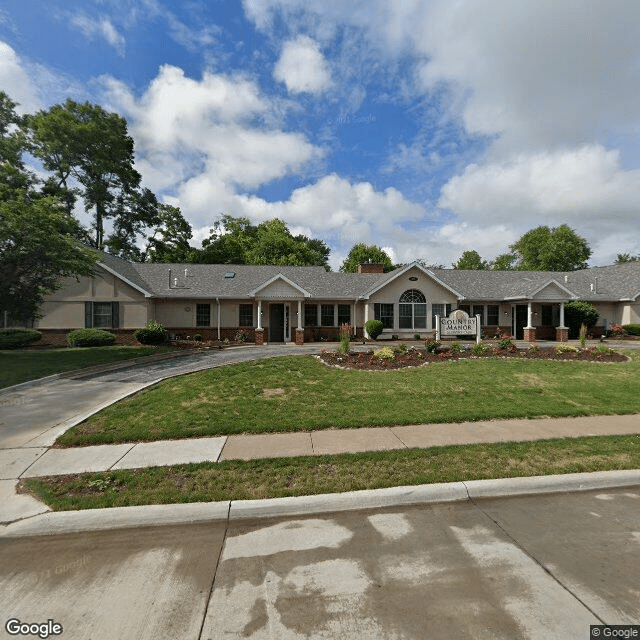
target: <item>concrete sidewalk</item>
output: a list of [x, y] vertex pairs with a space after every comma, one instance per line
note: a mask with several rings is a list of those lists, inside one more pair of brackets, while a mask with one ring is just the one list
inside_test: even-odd
[[236, 435], [138, 443], [130, 443], [61, 449], [51, 447], [59, 435], [101, 409], [127, 396], [168, 377], [247, 360], [296, 353], [312, 353], [328, 345], [316, 345], [294, 349], [278, 346], [198, 353], [167, 361], [130, 365], [84, 375], [56, 377], [0, 391], [0, 523], [6, 523], [47, 511], [47, 507], [29, 496], [16, 494], [15, 487], [21, 478], [202, 462], [219, 462], [224, 460], [290, 457], [429, 447], [445, 445], [537, 440], [547, 438], [640, 433], [640, 415], [600, 416], [582, 418], [501, 420], [447, 424], [433, 424], [251, 435]]
[[617, 416], [597, 416], [580, 418], [503, 420], [446, 424], [428, 424], [373, 428], [327, 430], [304, 432], [240, 435], [66, 448], [37, 447], [0, 450], [0, 480], [71, 474], [203, 462], [217, 462], [236, 459], [245, 460], [394, 450], [399, 449], [516, 441], [529, 441], [552, 438], [600, 435], [619, 435], [640, 433], [640, 414]]

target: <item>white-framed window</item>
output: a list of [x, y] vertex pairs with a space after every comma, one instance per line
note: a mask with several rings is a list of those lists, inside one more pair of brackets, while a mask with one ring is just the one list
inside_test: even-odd
[[321, 304], [321, 326], [335, 326], [334, 304]]
[[318, 305], [314, 303], [304, 303], [304, 326], [317, 326], [318, 322]]
[[345, 324], [351, 324], [351, 305], [347, 304], [338, 304], [338, 326]]
[[196, 303], [196, 327], [209, 327], [211, 324], [211, 309], [209, 303]]
[[254, 322], [253, 317], [253, 303], [243, 303], [239, 305], [239, 327], [253, 327]]
[[85, 304], [85, 328], [96, 328], [107, 329], [119, 327], [119, 302], [101, 302], [87, 301]]
[[436, 316], [443, 317], [448, 317], [451, 312], [452, 305], [448, 303], [432, 303], [432, 328], [435, 328], [436, 324]]
[[385, 329], [393, 329], [394, 304], [390, 303], [374, 303], [374, 318], [382, 322]]
[[427, 311], [426, 299], [423, 293], [416, 289], [411, 289], [404, 292], [399, 300], [399, 329], [426, 329]]

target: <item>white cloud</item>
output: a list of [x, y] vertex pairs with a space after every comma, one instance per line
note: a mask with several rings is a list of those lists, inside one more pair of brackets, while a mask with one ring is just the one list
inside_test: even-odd
[[97, 37], [103, 38], [108, 44], [114, 48], [121, 57], [124, 57], [125, 51], [125, 38], [116, 29], [108, 18], [104, 17], [97, 19], [90, 18], [86, 14], [80, 13], [71, 16], [71, 25], [79, 29], [87, 39], [93, 39]]
[[0, 86], [5, 93], [15, 102], [19, 105], [15, 110], [19, 113], [26, 113], [34, 111], [40, 107], [40, 102], [33, 84], [25, 70], [22, 62], [19, 58], [14, 50], [7, 44], [0, 41]]
[[153, 188], [165, 189], [179, 185], [189, 202], [200, 202], [203, 195], [194, 195], [192, 191], [215, 194], [238, 187], [253, 188], [301, 169], [305, 163], [323, 156], [322, 150], [312, 145], [301, 134], [285, 132], [273, 127], [258, 126], [256, 120], [269, 120], [271, 105], [262, 97], [256, 85], [248, 80], [205, 72], [200, 82], [187, 77], [180, 68], [164, 65], [140, 99], [136, 99], [125, 85], [111, 78], [103, 79], [110, 101], [128, 114], [139, 154], [138, 167]]
[[[490, 232], [498, 224], [517, 234], [536, 225], [570, 223], [591, 241], [596, 259], [607, 261], [615, 258], [610, 219], [624, 225], [637, 224], [637, 213], [640, 209], [637, 134], [640, 129], [640, 41], [637, 37], [640, 4], [622, 0], [594, 0], [587, 5], [543, 0], [511, 0], [497, 3], [493, 0], [401, 0], [391, 3], [384, 0], [347, 3], [329, 0], [243, 0], [244, 12], [261, 29], [268, 31], [282, 18], [292, 32], [308, 32], [320, 42], [329, 42], [345, 25], [376, 46], [379, 55], [391, 63], [408, 54], [416, 66], [415, 85], [408, 90], [438, 93], [444, 88], [448, 95], [450, 115], [462, 123], [467, 133], [487, 136], [488, 150], [443, 186], [439, 204], [457, 214], [459, 224]], [[419, 136], [413, 144], [400, 147], [387, 167], [403, 167], [439, 158]]]
[[604, 218], [624, 224], [635, 224], [640, 206], [640, 170], [621, 170], [618, 151], [607, 150], [598, 144], [573, 150], [519, 156], [504, 162], [468, 166], [462, 175], [454, 177], [443, 188], [439, 206], [450, 209], [465, 219], [479, 222], [488, 219], [505, 223], [513, 221], [514, 217], [554, 224], [568, 223], [584, 225], [590, 222], [600, 222]]
[[326, 61], [319, 49], [318, 43], [306, 36], [300, 36], [296, 39], [286, 42], [282, 49], [281, 55], [274, 69], [274, 77], [279, 81], [284, 83], [290, 93], [320, 93], [331, 87], [331, 78]]
[[640, 18], [640, 5], [622, 0], [596, 0], [579, 9], [572, 3], [550, 3], [545, 0], [514, 0], [501, 4], [498, 16], [486, 0], [467, 0], [459, 3], [441, 2], [436, 4], [417, 47], [430, 58], [423, 66], [422, 73], [426, 87], [440, 81], [456, 83], [469, 92], [463, 118], [469, 131], [485, 134], [501, 134], [497, 149], [507, 151], [542, 148], [551, 149], [593, 142], [594, 136], [606, 131], [631, 132], [640, 122], [640, 77], [637, 72], [640, 49], [636, 27]]

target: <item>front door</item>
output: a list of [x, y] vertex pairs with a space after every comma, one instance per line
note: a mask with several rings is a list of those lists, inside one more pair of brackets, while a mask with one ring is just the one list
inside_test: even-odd
[[517, 340], [522, 340], [524, 337], [524, 327], [527, 326], [528, 316], [528, 305], [515, 305], [512, 309], [512, 317], [513, 321], [512, 328], [512, 332]]
[[284, 342], [285, 319], [284, 304], [276, 304], [270, 303], [269, 320], [269, 342]]

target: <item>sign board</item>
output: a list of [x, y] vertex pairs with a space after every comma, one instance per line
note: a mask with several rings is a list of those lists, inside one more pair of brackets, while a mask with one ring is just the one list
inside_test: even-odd
[[436, 317], [436, 339], [440, 340], [441, 336], [475, 335], [478, 343], [480, 340], [480, 316], [470, 317], [464, 310], [455, 310], [447, 317]]

